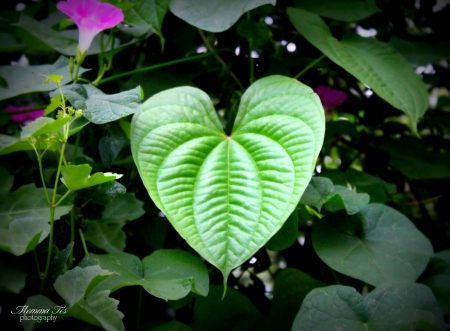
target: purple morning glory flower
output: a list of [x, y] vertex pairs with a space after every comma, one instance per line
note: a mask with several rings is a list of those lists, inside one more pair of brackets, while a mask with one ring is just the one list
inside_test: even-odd
[[13, 113], [10, 116], [12, 120], [18, 123], [21, 123], [22, 126], [25, 126], [40, 117], [44, 115], [44, 109], [42, 110], [38, 110], [30, 112], [17, 114], [13, 114], [14, 112], [26, 110], [31, 108], [35, 108], [32, 106], [17, 106], [10, 105], [5, 108], [5, 112]]
[[321, 85], [313, 88], [314, 92], [318, 94], [319, 97], [325, 110], [330, 110], [335, 108], [339, 106], [345, 101], [347, 97], [345, 93], [343, 91], [330, 88], [330, 87], [325, 85]]
[[57, 4], [57, 8], [62, 12], [69, 16], [75, 23], [78, 27], [79, 31], [79, 43], [78, 47], [82, 55], [89, 48], [95, 35], [102, 31], [113, 27], [124, 20], [124, 16], [122, 10], [109, 3], [101, 3], [96, 0], [68, 0], [66, 1], [61, 1]]

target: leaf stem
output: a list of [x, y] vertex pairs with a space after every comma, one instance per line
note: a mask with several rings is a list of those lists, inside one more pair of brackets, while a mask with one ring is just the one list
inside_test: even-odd
[[144, 72], [158, 69], [174, 65], [181, 63], [188, 62], [208, 57], [224, 50], [218, 50], [213, 52], [212, 52], [180, 59], [162, 63], [126, 72], [121, 73], [103, 79], [98, 82], [98, 85], [117, 79], [122, 77]]
[[37, 256], [36, 249], [33, 249], [34, 257], [36, 264], [39, 276], [39, 277], [41, 276], [41, 272]]
[[313, 67], [325, 58], [327, 56], [324, 54], [323, 53], [320, 57], [313, 61], [309, 64], [295, 76], [294, 75], [294, 79], [297, 79], [307, 71]]
[[49, 205], [51, 204], [50, 198], [47, 190], [43, 173], [42, 164], [42, 155], [38, 154], [37, 157], [39, 168], [40, 175], [46, 198]]
[[85, 241], [83, 233], [80, 227], [79, 229], [79, 234], [82, 242], [83, 248], [85, 252], [85, 255], [89, 255], [89, 254]]
[[[75, 245], [75, 220], [73, 207], [70, 212], [70, 223], [71, 227], [70, 242], [74, 243]], [[71, 269], [73, 264], [73, 253], [74, 249], [72, 246], [72, 248], [69, 255], [68, 269]]]
[[72, 191], [70, 190], [68, 190], [64, 196], [60, 198], [60, 199], [55, 205], [56, 208]]
[[71, 165], [76, 165], [76, 158], [79, 144], [80, 140], [81, 130], [77, 132], [76, 140], [72, 156]]
[[[214, 52], [214, 50], [213, 48], [208, 41], [205, 35], [201, 29], [198, 29], [200, 35], [205, 45], [209, 51]], [[245, 89], [243, 85], [242, 85], [240, 81], [234, 73], [234, 72], [230, 70], [230, 74], [235, 81], [241, 89], [243, 91], [245, 91]], [[226, 67], [227, 65], [221, 57], [217, 54], [215, 54], [215, 57], [222, 66]]]

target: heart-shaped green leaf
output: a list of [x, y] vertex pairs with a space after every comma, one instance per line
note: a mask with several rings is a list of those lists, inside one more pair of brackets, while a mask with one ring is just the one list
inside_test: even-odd
[[310, 179], [324, 137], [324, 113], [318, 97], [310, 88], [293, 79], [281, 76], [271, 76], [258, 81], [249, 88], [243, 96], [231, 135], [226, 135], [211, 101], [205, 93], [195, 88], [183, 87], [168, 90], [152, 97], [142, 105], [143, 112], [133, 117], [131, 139], [133, 156], [144, 183], [153, 201], [164, 213], [181, 236], [207, 260], [221, 270], [226, 280], [231, 270], [249, 258], [277, 232], [294, 209]]
[[378, 287], [364, 298], [352, 287], [336, 285], [315, 289], [307, 295], [293, 324], [292, 331], [315, 330], [319, 331], [338, 330], [398, 331], [403, 330], [446, 330], [445, 322], [442, 317], [442, 313], [431, 291], [424, 284], [408, 283], [387, 283]]

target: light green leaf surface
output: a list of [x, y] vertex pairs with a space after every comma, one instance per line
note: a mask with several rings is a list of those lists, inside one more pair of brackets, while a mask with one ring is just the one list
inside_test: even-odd
[[167, 300], [177, 300], [186, 296], [191, 291], [204, 296], [208, 295], [209, 278], [207, 270], [203, 262], [198, 258], [186, 252], [179, 250], [159, 250], [141, 260], [137, 256], [127, 253], [107, 254], [103, 255], [89, 254], [80, 262], [81, 266], [99, 265], [103, 269], [109, 270], [114, 273], [107, 280], [94, 289], [94, 292], [109, 290], [113, 292], [124, 286], [131, 286], [140, 285], [149, 293], [159, 298]]
[[315, 207], [320, 211], [324, 204], [327, 210], [332, 212], [345, 209], [349, 215], [355, 214], [365, 207], [370, 202], [370, 196], [365, 193], [357, 193], [343, 186], [337, 185], [333, 185], [333, 182], [329, 179], [325, 177], [314, 177], [306, 189], [301, 199], [301, 203]]
[[313, 0], [315, 1], [307, 0], [294, 0], [295, 7], [307, 10], [321, 16], [338, 20], [350, 22], [361, 20], [381, 11], [377, 6], [375, 0]]
[[[0, 229], [6, 229], [9, 223], [15, 219], [29, 217], [42, 218], [48, 221], [50, 216], [49, 206], [47, 202], [43, 188], [36, 188], [34, 184], [28, 184], [23, 186], [11, 193], [0, 195]], [[67, 200], [65, 200], [55, 208], [55, 212], [54, 219], [57, 220], [63, 215], [67, 214], [71, 210], [72, 206]], [[51, 197], [53, 191], [52, 189], [46, 189]], [[57, 195], [57, 200], [62, 196]]]
[[50, 103], [46, 108], [44, 113], [44, 117], [45, 116], [51, 113], [57, 109], [61, 104], [61, 97], [60, 95], [56, 95], [51, 98]]
[[7, 291], [13, 293], [19, 294], [21, 290], [25, 287], [25, 281], [27, 274], [23, 270], [23, 266], [18, 265], [17, 261], [13, 260], [3, 255], [0, 259], [0, 291]]
[[[46, 80], [48, 75], [52, 74], [64, 76], [61, 85], [64, 85], [71, 81], [69, 70], [68, 72], [68, 59], [64, 57], [60, 57], [54, 64], [50, 65], [50, 64], [31, 66], [0, 66], [0, 76], [5, 79], [8, 87], [0, 87], [0, 100], [7, 99], [21, 94], [40, 91], [50, 91], [56, 88], [56, 84], [43, 84], [44, 80]], [[80, 75], [88, 69], [80, 68]]]
[[425, 279], [421, 282], [426, 285], [431, 289], [442, 309], [445, 315], [450, 313], [450, 250], [446, 250], [436, 253], [435, 256], [430, 261], [425, 272], [424, 271]]
[[71, 165], [61, 168], [61, 174], [63, 178], [61, 180], [67, 187], [68, 189], [73, 191], [101, 184], [109, 181], [113, 181], [122, 177], [122, 175], [111, 173], [104, 173], [98, 172], [90, 176], [92, 168], [89, 164], [84, 164], [82, 165]]
[[[73, 85], [62, 87], [63, 94], [67, 97], [74, 108], [83, 110], [83, 116], [87, 118], [90, 122], [97, 124], [102, 124], [107, 123], [140, 111], [141, 91], [139, 86], [131, 90], [111, 95], [106, 95], [100, 90], [93, 86], [84, 84], [73, 84]], [[60, 92], [55, 91], [49, 95], [52, 96], [56, 95]]]
[[238, 0], [217, 0], [213, 1], [205, 0], [172, 0], [170, 4], [170, 9], [174, 15], [175, 15], [198, 28], [212, 32], [221, 32], [226, 30], [232, 26], [240, 17], [244, 13], [262, 5], [268, 4], [275, 5], [277, 0], [248, 0], [244, 1]]
[[52, 118], [46, 117], [40, 117], [23, 128], [21, 134], [20, 139], [26, 139], [31, 137], [35, 137], [39, 135], [52, 133], [57, 132], [66, 124], [71, 120], [71, 117], [60, 118], [56, 120]]
[[324, 112], [317, 95], [308, 87], [293, 79], [281, 76], [271, 76], [255, 82], [243, 95], [231, 136], [226, 135], [210, 99], [205, 93], [197, 89], [188, 87], [175, 88], [155, 95], [142, 105], [143, 112], [133, 117], [131, 139], [133, 156], [143, 181], [153, 201], [164, 213], [181, 236], [204, 258], [221, 270], [226, 281], [230, 271], [248, 259], [278, 231], [296, 206], [310, 178], [323, 141], [324, 129]]
[[431, 291], [424, 284], [406, 283], [389, 283], [379, 286], [364, 298], [352, 287], [335, 285], [313, 290], [307, 295], [293, 324], [292, 331], [318, 331], [341, 330], [366, 331], [399, 331], [430, 330], [443, 331], [447, 329], [443, 320], [441, 311]]
[[145, 212], [143, 208], [143, 202], [136, 199], [134, 193], [127, 193], [116, 197], [111, 203], [109, 203], [106, 207], [101, 220], [96, 220], [83, 222], [83, 224], [88, 229], [85, 233], [85, 239], [93, 244], [97, 247], [104, 250], [108, 253], [115, 253], [122, 252], [126, 245], [126, 236], [122, 228], [126, 223], [142, 216]]
[[433, 254], [433, 249], [428, 239], [402, 214], [390, 207], [379, 204], [370, 204], [359, 213], [355, 215], [346, 215], [342, 213], [333, 213], [323, 218], [315, 225], [312, 235], [312, 242], [315, 250], [321, 259], [330, 267], [344, 274], [363, 281], [372, 285], [377, 286], [386, 282], [399, 281], [415, 281], [424, 270], [430, 258]]
[[97, 265], [93, 266], [88, 266], [84, 268], [76, 267], [70, 270], [63, 275], [57, 278], [54, 284], [56, 290], [66, 302], [67, 306], [67, 313], [64, 317], [73, 317], [98, 326], [102, 327], [106, 330], [117, 331], [124, 331], [125, 329], [122, 320], [124, 316], [121, 312], [117, 310], [118, 301], [109, 297], [110, 291], [104, 290], [93, 293], [92, 290], [110, 276], [111, 272], [104, 270]]
[[341, 42], [334, 38], [325, 22], [316, 14], [297, 8], [288, 8], [287, 12], [295, 28], [313, 45], [321, 51], [334, 62], [343, 68], [365, 84], [371, 87], [374, 92], [393, 106], [403, 111], [409, 116], [412, 128], [416, 130], [418, 119], [424, 114], [428, 107], [428, 93], [425, 85], [419, 76], [414, 71], [406, 59], [404, 58], [390, 45], [374, 39], [361, 37], [355, 34], [348, 34]]
[[25, 254], [33, 249], [49, 235], [50, 229], [47, 219], [34, 217], [24, 217], [22, 218], [16, 218], [8, 224], [7, 228], [0, 228], [0, 249], [18, 256]]
[[[124, 9], [125, 23], [126, 23], [135, 27], [149, 27], [145, 30], [153, 30], [161, 39], [162, 44], [164, 44], [164, 39], [162, 35], [162, 23], [165, 16], [168, 10], [170, 0], [145, 0], [137, 2], [133, 0], [126, 0], [125, 3], [135, 3], [135, 5], [125, 10]], [[141, 31], [137, 34], [142, 34], [146, 32]]]

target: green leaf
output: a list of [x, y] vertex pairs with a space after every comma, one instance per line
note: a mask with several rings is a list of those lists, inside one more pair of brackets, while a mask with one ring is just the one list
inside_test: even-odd
[[114, 124], [116, 123], [110, 123], [110, 130], [109, 134], [101, 138], [99, 142], [99, 151], [102, 162], [107, 168], [110, 168], [116, 158], [122, 149], [128, 141], [127, 137], [119, 125]]
[[273, 293], [273, 297], [271, 309], [268, 316], [269, 329], [279, 331], [286, 330], [290, 330], [293, 322], [299, 310], [303, 300], [310, 291], [316, 288], [325, 286], [325, 284], [315, 279], [299, 270], [288, 268], [281, 271], [276, 278]]
[[56, 95], [51, 98], [50, 103], [46, 108], [44, 113], [44, 117], [45, 116], [51, 113], [58, 108], [61, 104], [61, 99], [60, 95]]
[[71, 120], [71, 117], [67, 117], [55, 120], [55, 119], [47, 117], [40, 117], [23, 128], [21, 134], [20, 138], [23, 140], [31, 137], [35, 137], [44, 134], [48, 134], [57, 132], [66, 124]]
[[[69, 70], [68, 72], [68, 59], [64, 57], [60, 57], [53, 65], [45, 64], [46, 65], [26, 66], [0, 66], [0, 76], [4, 78], [7, 84], [6, 88], [0, 86], [0, 100], [7, 99], [21, 94], [40, 91], [50, 91], [56, 88], [55, 84], [43, 84], [49, 74], [62, 75], [63, 79], [60, 85], [64, 85], [71, 81]], [[80, 75], [88, 69], [80, 68]]]
[[0, 166], [0, 195], [2, 195], [8, 193], [12, 187], [14, 182], [14, 176], [10, 175], [6, 169], [2, 166]]
[[294, 210], [280, 229], [266, 244], [265, 247], [270, 250], [275, 251], [280, 251], [289, 247], [297, 240], [298, 234], [298, 215], [297, 210]]
[[450, 313], [450, 250], [446, 250], [436, 253], [434, 258], [431, 259], [424, 274], [427, 277], [421, 282], [428, 286], [432, 291], [443, 311], [445, 315]]
[[[67, 97], [74, 108], [83, 110], [83, 116], [87, 118], [90, 122], [97, 124], [102, 124], [110, 122], [140, 111], [140, 88], [139, 86], [131, 90], [111, 95], [106, 95], [100, 90], [93, 86], [84, 84], [73, 84], [73, 85], [62, 87], [63, 94]], [[52, 96], [56, 95], [60, 92], [55, 91], [49, 95]]]
[[25, 287], [25, 281], [27, 274], [23, 271], [23, 267], [17, 264], [15, 260], [10, 259], [6, 256], [2, 256], [0, 259], [0, 291], [5, 291], [17, 294]]
[[175, 15], [198, 28], [212, 32], [221, 32], [226, 30], [232, 26], [240, 17], [244, 13], [262, 5], [268, 4], [275, 5], [277, 0], [251, 0], [247, 1], [233, 0], [217, 0], [213, 1], [205, 0], [172, 0], [170, 4], [170, 10]]
[[413, 65], [418, 66], [425, 66], [433, 63], [440, 59], [441, 57], [436, 47], [433, 45], [428, 44], [424, 42], [404, 40], [394, 36], [388, 42]]
[[85, 234], [85, 239], [93, 244], [97, 247], [104, 250], [108, 253], [118, 253], [123, 251], [126, 245], [126, 236], [122, 228], [126, 223], [142, 216], [145, 212], [143, 208], [143, 202], [136, 199], [134, 193], [127, 193], [116, 197], [110, 204], [109, 203], [106, 207], [101, 220], [87, 221], [82, 223], [88, 228]]
[[229, 288], [224, 298], [222, 299], [223, 288], [216, 285], [210, 287], [209, 293], [207, 297], [199, 297], [196, 299], [194, 320], [199, 331], [207, 331], [211, 330], [220, 331], [232, 331], [261, 330], [255, 328], [256, 323], [265, 318], [251, 302], [249, 298], [232, 288]]
[[186, 296], [191, 291], [204, 296], [208, 294], [209, 279], [207, 270], [203, 262], [198, 258], [186, 252], [179, 250], [159, 250], [141, 260], [137, 256], [127, 253], [107, 254], [103, 255], [89, 254], [80, 262], [80, 266], [98, 265], [103, 269], [109, 270], [113, 273], [106, 281], [100, 284], [94, 289], [94, 293], [99, 291], [108, 290], [113, 292], [125, 286], [131, 286], [140, 285], [149, 293], [159, 298], [167, 300], [177, 300]]
[[64, 317], [73, 317], [103, 328], [107, 330], [121, 331], [125, 330], [122, 320], [124, 316], [121, 312], [117, 310], [118, 301], [107, 296], [111, 293], [106, 290], [102, 291], [92, 292], [92, 290], [110, 276], [111, 272], [102, 269], [97, 265], [94, 266], [88, 266], [84, 268], [76, 267], [68, 271], [57, 279], [54, 284], [56, 290], [66, 302], [67, 306], [67, 313]]
[[386, 282], [397, 281], [415, 281], [424, 270], [430, 258], [433, 254], [433, 249], [428, 239], [403, 215], [394, 209], [380, 204], [370, 204], [359, 213], [355, 215], [347, 215], [343, 213], [333, 213], [323, 218], [315, 225], [312, 235], [312, 242], [315, 250], [321, 259], [330, 267], [344, 274], [361, 280], [372, 285], [377, 286]]
[[162, 23], [165, 16], [168, 10], [170, 0], [145, 0], [137, 2], [134, 0], [126, 0], [125, 3], [131, 3], [135, 2], [137, 4], [128, 9], [124, 10], [125, 19], [125, 23], [138, 27], [150, 27], [146, 30], [152, 29], [161, 39], [161, 42], [164, 46], [164, 39], [162, 35]]
[[[49, 221], [50, 212], [43, 188], [36, 188], [34, 184], [29, 184], [23, 186], [11, 193], [0, 195], [0, 228], [6, 229], [9, 223], [14, 220], [20, 218], [41, 218]], [[69, 213], [73, 206], [66, 199], [55, 208], [54, 220], [58, 220], [63, 215]], [[49, 196], [53, 194], [53, 189], [47, 189]], [[57, 195], [57, 200], [62, 196]]]
[[92, 186], [98, 185], [109, 181], [113, 181], [122, 177], [122, 175], [111, 173], [104, 173], [98, 172], [91, 176], [90, 175], [92, 167], [87, 164], [81, 165], [71, 165], [61, 168], [61, 173], [63, 178], [61, 180], [67, 187], [68, 189], [73, 191]]
[[14, 34], [4, 32], [0, 32], [0, 39], [2, 42], [0, 46], [0, 52], [24, 52], [26, 49], [27, 45], [24, 43], [18, 41], [18, 40]]
[[22, 255], [32, 250], [50, 234], [50, 228], [47, 219], [34, 217], [24, 217], [22, 218], [17, 218], [10, 222], [6, 228], [4, 227], [0, 228], [0, 249], [18, 256]]
[[381, 147], [390, 154], [390, 161], [394, 167], [410, 179], [417, 179], [446, 178], [450, 178], [450, 153], [446, 152], [442, 153], [428, 150], [428, 146], [423, 143], [412, 138], [402, 138], [393, 140]]
[[109, 204], [116, 196], [126, 193], [126, 187], [121, 184], [115, 181], [110, 181], [90, 188], [88, 198], [92, 200], [97, 204], [105, 206]]
[[238, 23], [237, 30], [238, 34], [244, 38], [248, 41], [250, 45], [250, 49], [254, 49], [263, 45], [272, 38], [272, 32], [264, 21], [255, 22], [251, 20], [246, 20]]
[[420, 330], [447, 330], [442, 317], [442, 313], [431, 291], [424, 285], [412, 283], [387, 283], [378, 287], [364, 298], [352, 287], [336, 285], [313, 290], [307, 295], [295, 320], [291, 331], [311, 330], [324, 331], [334, 330], [403, 331], [413, 331], [420, 323]]
[[[65, 314], [60, 309], [59, 311], [59, 306], [49, 299], [43, 295], [39, 294], [40, 295], [29, 296], [25, 304], [29, 309], [38, 309], [43, 310], [43, 313], [31, 314], [25, 314], [21, 313], [20, 316], [25, 316], [30, 317], [21, 321], [22, 326], [25, 331], [30, 331], [42, 325], [51, 321], [55, 322], [59, 318]], [[49, 319], [48, 321], [44, 320], [39, 321], [35, 320], [39, 317], [50, 316], [54, 319]]]
[[48, 275], [51, 281], [52, 285], [60, 275], [63, 274], [69, 255], [72, 250], [75, 242], [71, 242], [55, 256], [49, 268]]
[[341, 42], [334, 38], [325, 22], [316, 14], [297, 8], [288, 8], [287, 12], [293, 25], [309, 42], [321, 51], [334, 62], [343, 68], [362, 82], [370, 87], [382, 98], [395, 107], [403, 111], [409, 116], [413, 130], [416, 131], [417, 121], [424, 114], [428, 107], [428, 93], [425, 85], [419, 76], [415, 74], [409, 63], [390, 45], [374, 39], [361, 37], [355, 34], [349, 34]]
[[349, 22], [362, 20], [372, 15], [381, 11], [377, 6], [375, 0], [317, 0], [313, 1], [303, 0], [294, 0], [295, 7], [303, 9], [324, 17]]
[[175, 88], [155, 95], [142, 105], [143, 112], [133, 117], [131, 144], [134, 159], [143, 181], [153, 201], [164, 213], [181, 236], [203, 257], [220, 270], [226, 280], [230, 271], [248, 259], [276, 233], [295, 208], [310, 178], [323, 141], [324, 129], [324, 112], [317, 95], [308, 87], [293, 79], [281, 76], [270, 76], [257, 81], [247, 90], [242, 98], [231, 136], [226, 135], [209, 97], [198, 89], [187, 87]]
[[154, 331], [192, 331], [192, 329], [188, 326], [180, 322], [174, 321], [170, 321], [172, 322], [165, 323], [160, 325], [153, 329], [151, 330]]
[[368, 204], [370, 199], [369, 195], [365, 193], [356, 193], [346, 187], [338, 185], [333, 185], [333, 182], [329, 179], [325, 177], [313, 177], [301, 199], [301, 203], [314, 206], [320, 211], [324, 204], [327, 210], [332, 212], [345, 209], [349, 215], [356, 214]]

